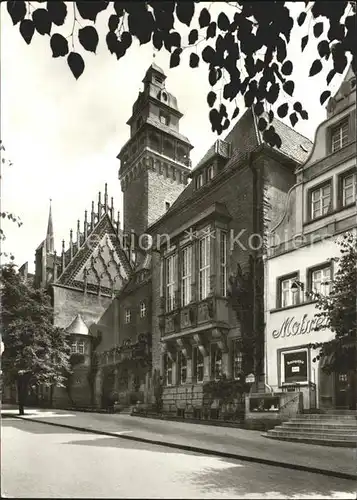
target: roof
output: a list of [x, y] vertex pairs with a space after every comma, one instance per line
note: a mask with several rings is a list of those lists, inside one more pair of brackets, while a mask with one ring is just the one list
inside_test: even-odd
[[198, 169], [207, 162], [215, 156], [218, 155], [224, 158], [228, 159], [229, 157], [229, 143], [226, 142], [218, 138], [215, 142], [209, 149], [198, 163], [194, 168], [192, 171], [194, 171]]
[[88, 335], [89, 331], [80, 314], [77, 314], [77, 315], [71, 323], [66, 329], [66, 332], [70, 334], [75, 334]]
[[[232, 154], [226, 166], [229, 166], [245, 157], [247, 153], [254, 151], [260, 145], [264, 143], [263, 137], [263, 133], [259, 131], [256, 122], [257, 120], [251, 108], [248, 108], [230, 132], [226, 136], [223, 141], [219, 139], [221, 146], [230, 143]], [[296, 131], [277, 118], [274, 118], [272, 124], [275, 128], [277, 134], [281, 137], [282, 143], [281, 148], [274, 147], [273, 149], [280, 152], [294, 161], [300, 164], [304, 163], [308, 157], [313, 145], [312, 141]], [[163, 217], [175, 210], [179, 206], [183, 205], [195, 194], [193, 183], [190, 183], [171, 206]], [[207, 150], [203, 157], [194, 168], [193, 172], [216, 154], [214, 153], [217, 141]]]

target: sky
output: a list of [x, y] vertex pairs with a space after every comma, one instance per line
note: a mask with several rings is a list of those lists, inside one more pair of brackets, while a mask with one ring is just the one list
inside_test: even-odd
[[[83, 55], [86, 66], [83, 75], [76, 81], [67, 65], [66, 58], [53, 58], [48, 36], [34, 35], [31, 45], [27, 45], [19, 33], [19, 25], [13, 26], [4, 1], [0, 6], [1, 22], [1, 139], [6, 149], [4, 157], [13, 163], [9, 167], [7, 163], [2, 167], [1, 184], [1, 209], [12, 212], [21, 218], [22, 227], [6, 221], [2, 225], [7, 237], [1, 248], [3, 252], [12, 252], [19, 267], [28, 260], [30, 272], [34, 271], [34, 252], [45, 236], [47, 227], [49, 203], [51, 197], [56, 251], [60, 252], [63, 238], [68, 246], [70, 228], [76, 230], [78, 218], [83, 225], [84, 209], [90, 209], [92, 199], [97, 202], [99, 190], [104, 191], [104, 183], [108, 182], [108, 195], [113, 196], [116, 209], [122, 210], [122, 194], [118, 178], [119, 160], [115, 157], [129, 137], [129, 126], [125, 124], [131, 114], [132, 106], [142, 88], [142, 79], [153, 60], [166, 72], [166, 88], [177, 97], [180, 110], [184, 115], [180, 122], [180, 131], [195, 145], [190, 156], [194, 167], [217, 137], [212, 131], [208, 116], [209, 110], [206, 99], [209, 89], [207, 66], [201, 61], [199, 68], [193, 69], [188, 65], [189, 51], [177, 68], [169, 69], [169, 55], [166, 51], [154, 52], [151, 43], [141, 46], [135, 41], [124, 58], [118, 60], [108, 52], [105, 40], [107, 15], [100, 13], [96, 24], [100, 39], [96, 55], [80, 49], [79, 41], [75, 42], [75, 49]], [[300, 39], [306, 34], [307, 26], [294, 30], [287, 56], [294, 62], [295, 99], [300, 100], [309, 114], [309, 121], [299, 121], [294, 129], [313, 140], [317, 126], [326, 118], [326, 112], [319, 102], [320, 93], [326, 89], [325, 78], [330, 66], [313, 78], [308, 77], [309, 68], [317, 56], [315, 40], [300, 54]], [[234, 8], [224, 2], [207, 3], [213, 18], [222, 10], [233, 16]], [[52, 30], [68, 35], [71, 31], [71, 19], [63, 27]], [[300, 10], [303, 2], [289, 4], [293, 16]], [[339, 75], [333, 81], [331, 87], [332, 93], [336, 91], [343, 77]], [[183, 24], [178, 23], [177, 30], [186, 34]], [[233, 112], [234, 104], [227, 110]], [[245, 106], [238, 102], [242, 111]], [[274, 109], [283, 101], [278, 101]]]

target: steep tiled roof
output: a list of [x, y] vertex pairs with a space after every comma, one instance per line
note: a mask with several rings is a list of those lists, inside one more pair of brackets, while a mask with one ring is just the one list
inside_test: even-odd
[[[235, 126], [227, 135], [221, 143], [230, 143], [232, 154], [226, 165], [228, 167], [238, 162], [249, 153], [253, 151], [263, 143], [263, 135], [258, 129], [256, 122], [256, 118], [251, 108], [248, 108], [245, 112]], [[306, 161], [313, 144], [310, 140], [293, 129], [275, 117], [272, 124], [282, 141], [281, 149], [273, 148], [300, 164]], [[186, 203], [194, 194], [193, 183], [190, 183], [172, 205], [164, 217], [169, 214], [178, 207]], [[214, 154], [216, 142], [214, 143], [193, 170], [194, 171], [201, 165], [210, 159]]]

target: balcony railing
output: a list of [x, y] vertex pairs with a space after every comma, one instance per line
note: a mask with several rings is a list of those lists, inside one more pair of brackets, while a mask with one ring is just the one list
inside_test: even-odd
[[215, 297], [213, 296], [198, 302], [192, 302], [186, 306], [177, 308], [174, 310], [159, 316], [159, 324], [162, 336], [170, 335], [176, 333], [184, 332], [191, 329], [196, 328], [202, 325], [213, 323], [227, 324], [229, 327], [229, 316], [228, 299], [223, 297]]

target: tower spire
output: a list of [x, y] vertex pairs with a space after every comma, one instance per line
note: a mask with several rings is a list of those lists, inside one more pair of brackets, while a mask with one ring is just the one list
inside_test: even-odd
[[52, 204], [52, 199], [50, 198], [49, 216], [48, 221], [47, 231], [46, 238], [46, 253], [54, 254], [54, 233], [53, 228], [52, 213], [52, 209], [51, 202]]

